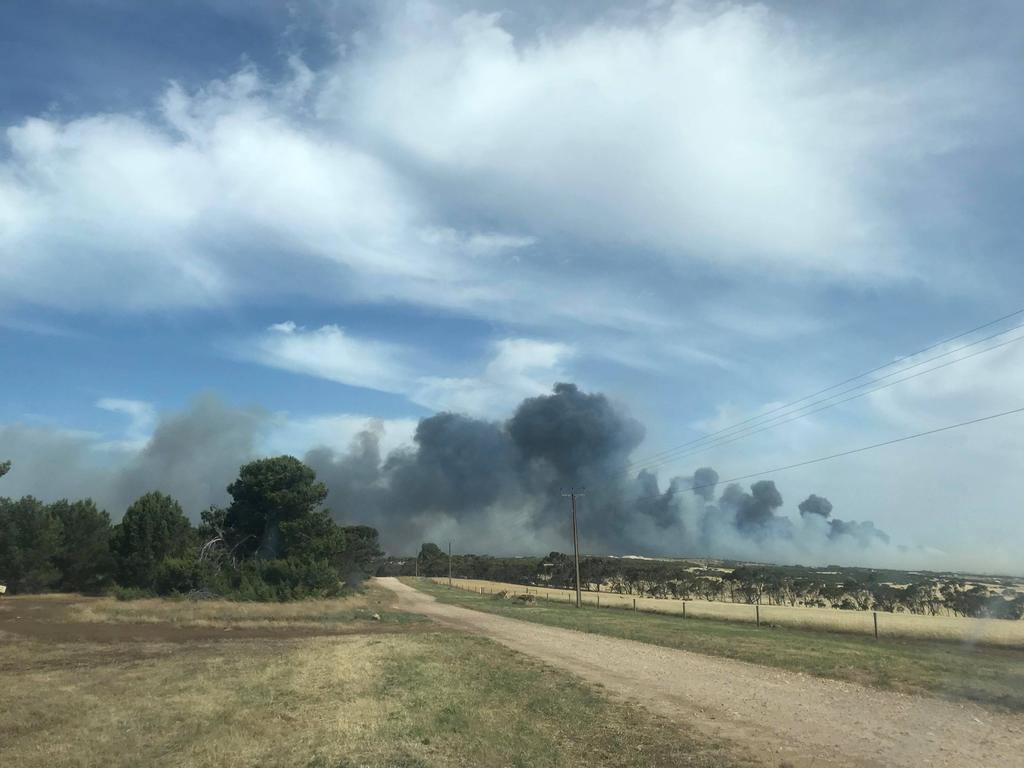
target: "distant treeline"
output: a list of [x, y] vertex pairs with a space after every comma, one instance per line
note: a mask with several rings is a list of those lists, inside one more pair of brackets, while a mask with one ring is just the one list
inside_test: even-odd
[[[272, 600], [335, 595], [375, 570], [382, 555], [376, 530], [366, 526], [338, 526], [322, 506], [328, 491], [309, 467], [293, 457], [284, 456], [247, 463], [227, 490], [233, 501], [225, 508], [212, 507], [201, 513], [201, 524], [193, 526], [176, 500], [158, 491], [146, 493], [129, 506], [120, 522], [112, 526], [110, 516], [88, 499], [47, 504], [29, 495], [17, 500], [0, 497], [0, 582], [12, 593], [60, 591], [94, 594], [112, 591], [123, 596], [188, 594], [219, 595], [237, 599]], [[7, 462], [0, 464], [0, 476], [11, 467]]]
[[[755, 604], [821, 607], [848, 610], [873, 610], [931, 615], [952, 615], [979, 618], [1024, 619], [1024, 595], [1015, 590], [1009, 579], [995, 586], [973, 583], [948, 574], [921, 574], [830, 565], [820, 570], [800, 566], [712, 565], [694, 561], [669, 561], [587, 556], [580, 560], [580, 579], [583, 589], [668, 599], [720, 601]], [[575, 586], [573, 556], [552, 551], [548, 556], [516, 558], [458, 554], [452, 558], [452, 576], [560, 588]], [[403, 559], [391, 558], [382, 563], [379, 572], [383, 574], [437, 576], [448, 575], [448, 557], [436, 544], [424, 544], [417, 558]]]

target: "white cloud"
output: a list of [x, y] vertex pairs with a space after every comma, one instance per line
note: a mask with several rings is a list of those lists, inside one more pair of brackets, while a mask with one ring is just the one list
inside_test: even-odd
[[429, 361], [418, 360], [413, 351], [402, 346], [356, 337], [333, 325], [307, 330], [289, 320], [270, 326], [266, 332], [243, 342], [234, 352], [241, 357], [268, 366], [351, 385], [403, 394], [413, 402], [434, 410], [452, 410], [480, 416], [502, 417], [523, 398], [549, 391], [553, 383], [569, 377], [564, 364], [576, 354], [572, 347], [561, 343], [525, 338], [505, 338], [494, 343], [488, 360], [478, 375], [463, 377], [444, 377], [429, 374]]
[[[944, 121], [970, 112], [972, 90], [955, 77], [857, 79], [850, 59], [861, 60], [761, 7], [723, 4], [701, 13], [684, 4], [514, 37], [497, 15], [455, 14], [426, 2], [391, 6], [334, 61], [315, 72], [294, 56], [286, 80], [271, 84], [251, 67], [192, 92], [174, 84], [159, 96], [157, 114], [96, 114], [75, 119], [29, 118], [6, 128], [7, 152], [0, 164], [0, 297], [7, 302], [114, 311], [234, 304], [274, 296], [312, 295], [326, 301], [403, 301], [542, 325], [567, 318], [595, 326], [643, 328], [675, 321], [682, 310], [661, 285], [642, 308], [635, 306], [637, 265], [671, 269], [682, 280], [689, 264], [709, 264], [731, 277], [747, 270], [842, 280], [906, 272], [879, 190], [902, 173], [893, 153], [913, 135], [913, 157], [946, 151], [956, 143]], [[563, 279], [590, 300], [566, 298]], [[629, 257], [607, 255], [626, 246]]]
[[444, 244], [433, 244], [419, 234], [433, 226], [410, 187], [382, 161], [357, 148], [343, 136], [316, 128], [304, 117], [300, 92], [311, 87], [302, 72], [281, 86], [268, 85], [250, 68], [225, 81], [216, 81], [192, 95], [173, 84], [162, 97], [160, 119], [149, 120], [133, 115], [99, 115], [67, 121], [32, 118], [6, 129], [9, 157], [0, 164], [0, 262], [7, 278], [0, 287], [0, 298], [72, 309], [132, 310], [232, 303], [288, 291], [326, 296], [419, 296], [425, 287], [458, 280], [462, 262], [481, 249], [494, 253], [524, 245], [525, 239], [500, 233], [456, 233]]
[[267, 332], [248, 341], [239, 353], [244, 357], [269, 366], [326, 379], [353, 386], [365, 387], [390, 392], [402, 392], [407, 388], [411, 375], [403, 359], [406, 351], [395, 345], [354, 337], [335, 325], [326, 325], [314, 330], [307, 330], [290, 321], [271, 325]]
[[[424, 167], [468, 189], [460, 202], [479, 209], [496, 209], [538, 231], [554, 231], [594, 242], [655, 248], [671, 261], [710, 260], [727, 266], [769, 267], [831, 275], [897, 274], [905, 269], [892, 246], [878, 247], [891, 233], [876, 196], [879, 166], [892, 163], [893, 146], [913, 133], [916, 153], [949, 148], [932, 137], [943, 133], [941, 109], [930, 113], [938, 125], [925, 124], [917, 109], [923, 89], [894, 81], [859, 82], [844, 54], [760, 6], [722, 4], [700, 13], [685, 3], [629, 22], [603, 21], [520, 40], [507, 31], [499, 14], [451, 14], [440, 6], [420, 3], [385, 25], [381, 41], [357, 53], [352, 66], [338, 69], [317, 103], [319, 112], [374, 138], [377, 144], [393, 144]], [[926, 91], [936, 104], [967, 93], [967, 82], [934, 77]]]
[[573, 348], [565, 344], [519, 338], [499, 340], [494, 346], [493, 356], [479, 376], [461, 378], [439, 377], [421, 377], [409, 397], [416, 402], [436, 410], [448, 410], [482, 416], [495, 416], [507, 414], [524, 398], [549, 392], [553, 383], [568, 378], [564, 365], [574, 354]]
[[411, 445], [417, 424], [416, 419], [380, 419], [358, 414], [323, 414], [305, 417], [296, 417], [285, 414], [277, 414], [269, 428], [263, 446], [268, 454], [287, 454], [301, 456], [312, 448], [325, 447], [340, 453], [347, 452], [354, 438], [361, 432], [370, 431], [377, 436], [382, 456], [397, 448]]
[[108, 397], [98, 400], [95, 404], [97, 408], [116, 413], [126, 415], [130, 420], [122, 439], [104, 444], [106, 446], [123, 449], [137, 449], [142, 447], [150, 437], [157, 420], [157, 412], [153, 404], [148, 402], [130, 399]]

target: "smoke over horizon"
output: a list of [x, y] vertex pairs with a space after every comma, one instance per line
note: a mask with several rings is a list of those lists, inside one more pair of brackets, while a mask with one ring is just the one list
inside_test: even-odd
[[[386, 550], [399, 555], [415, 551], [423, 541], [456, 539], [460, 551], [500, 554], [544, 553], [570, 547], [568, 501], [561, 495], [564, 490], [586, 488], [579, 514], [581, 548], [588, 553], [703, 557], [789, 563], [818, 563], [935, 568], [950, 567], [938, 554], [896, 545], [872, 522], [835, 518], [829, 499], [813, 494], [799, 503], [797, 518], [782, 514], [784, 498], [772, 479], [755, 481], [747, 489], [733, 482], [723, 487], [714, 468], [702, 467], [663, 482], [650, 470], [630, 471], [629, 458], [644, 440], [645, 427], [602, 394], [584, 392], [572, 383], [559, 383], [551, 393], [523, 400], [508, 420], [494, 421], [444, 411], [418, 421], [412, 444], [383, 453], [381, 425], [357, 433], [347, 451], [315, 446], [301, 457], [329, 487], [328, 506], [337, 520], [377, 527]], [[83, 436], [17, 426], [0, 427], [1, 457], [14, 459], [14, 471], [0, 483], [0, 493], [32, 493], [45, 499], [92, 497], [118, 520], [130, 501], [148, 490], [164, 490], [177, 498], [194, 521], [205, 507], [227, 502], [226, 488], [242, 464], [263, 454], [256, 447], [271, 416], [263, 411], [234, 408], [209, 395], [198, 397], [187, 410], [162, 418], [142, 448], [106, 447], [106, 465]]]
[[747, 491], [735, 482], [720, 489], [718, 472], [708, 466], [696, 469], [691, 476], [672, 476], [663, 491], [657, 474], [645, 469], [629, 473], [629, 457], [645, 437], [644, 427], [603, 395], [583, 392], [575, 384], [559, 383], [551, 394], [525, 399], [506, 422], [488, 421], [445, 412], [421, 420], [414, 436], [415, 449], [401, 449], [382, 456], [375, 431], [362, 432], [346, 453], [323, 448], [308, 452], [304, 459], [331, 488], [330, 506], [359, 511], [362, 520], [378, 528], [386, 545], [407, 552], [424, 540], [457, 538], [461, 550], [513, 554], [530, 548], [541, 553], [569, 546], [567, 503], [561, 492], [575, 487], [588, 489], [579, 506], [581, 548], [589, 553], [694, 556], [752, 560], [808, 561], [891, 559], [898, 551], [873, 523], [833, 519], [829, 500], [813, 495], [803, 502], [800, 523], [778, 514], [784, 500], [772, 480], [757, 481]]

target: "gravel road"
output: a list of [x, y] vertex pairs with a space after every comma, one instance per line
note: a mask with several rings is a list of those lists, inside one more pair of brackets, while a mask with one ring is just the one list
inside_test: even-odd
[[398, 593], [400, 609], [423, 614], [448, 627], [486, 636], [509, 648], [547, 662], [661, 714], [677, 719], [718, 739], [738, 745], [773, 766], [858, 766], [1024, 768], [1024, 716], [997, 713], [973, 704], [881, 691], [850, 683], [823, 679], [768, 667], [522, 621], [448, 605], [391, 578], [379, 578], [378, 583]]

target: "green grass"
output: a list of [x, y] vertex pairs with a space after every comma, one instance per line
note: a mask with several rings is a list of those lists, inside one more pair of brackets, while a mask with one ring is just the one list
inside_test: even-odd
[[577, 608], [559, 603], [541, 601], [532, 606], [443, 586], [426, 580], [404, 579], [408, 583], [446, 603], [547, 625], [611, 636], [786, 669], [908, 693], [933, 693], [956, 699], [966, 699], [1015, 711], [1024, 711], [1024, 651], [968, 645], [944, 641], [882, 639], [878, 640], [845, 634], [771, 627], [758, 628], [745, 624], [705, 619], [693, 619], [591, 607]]

